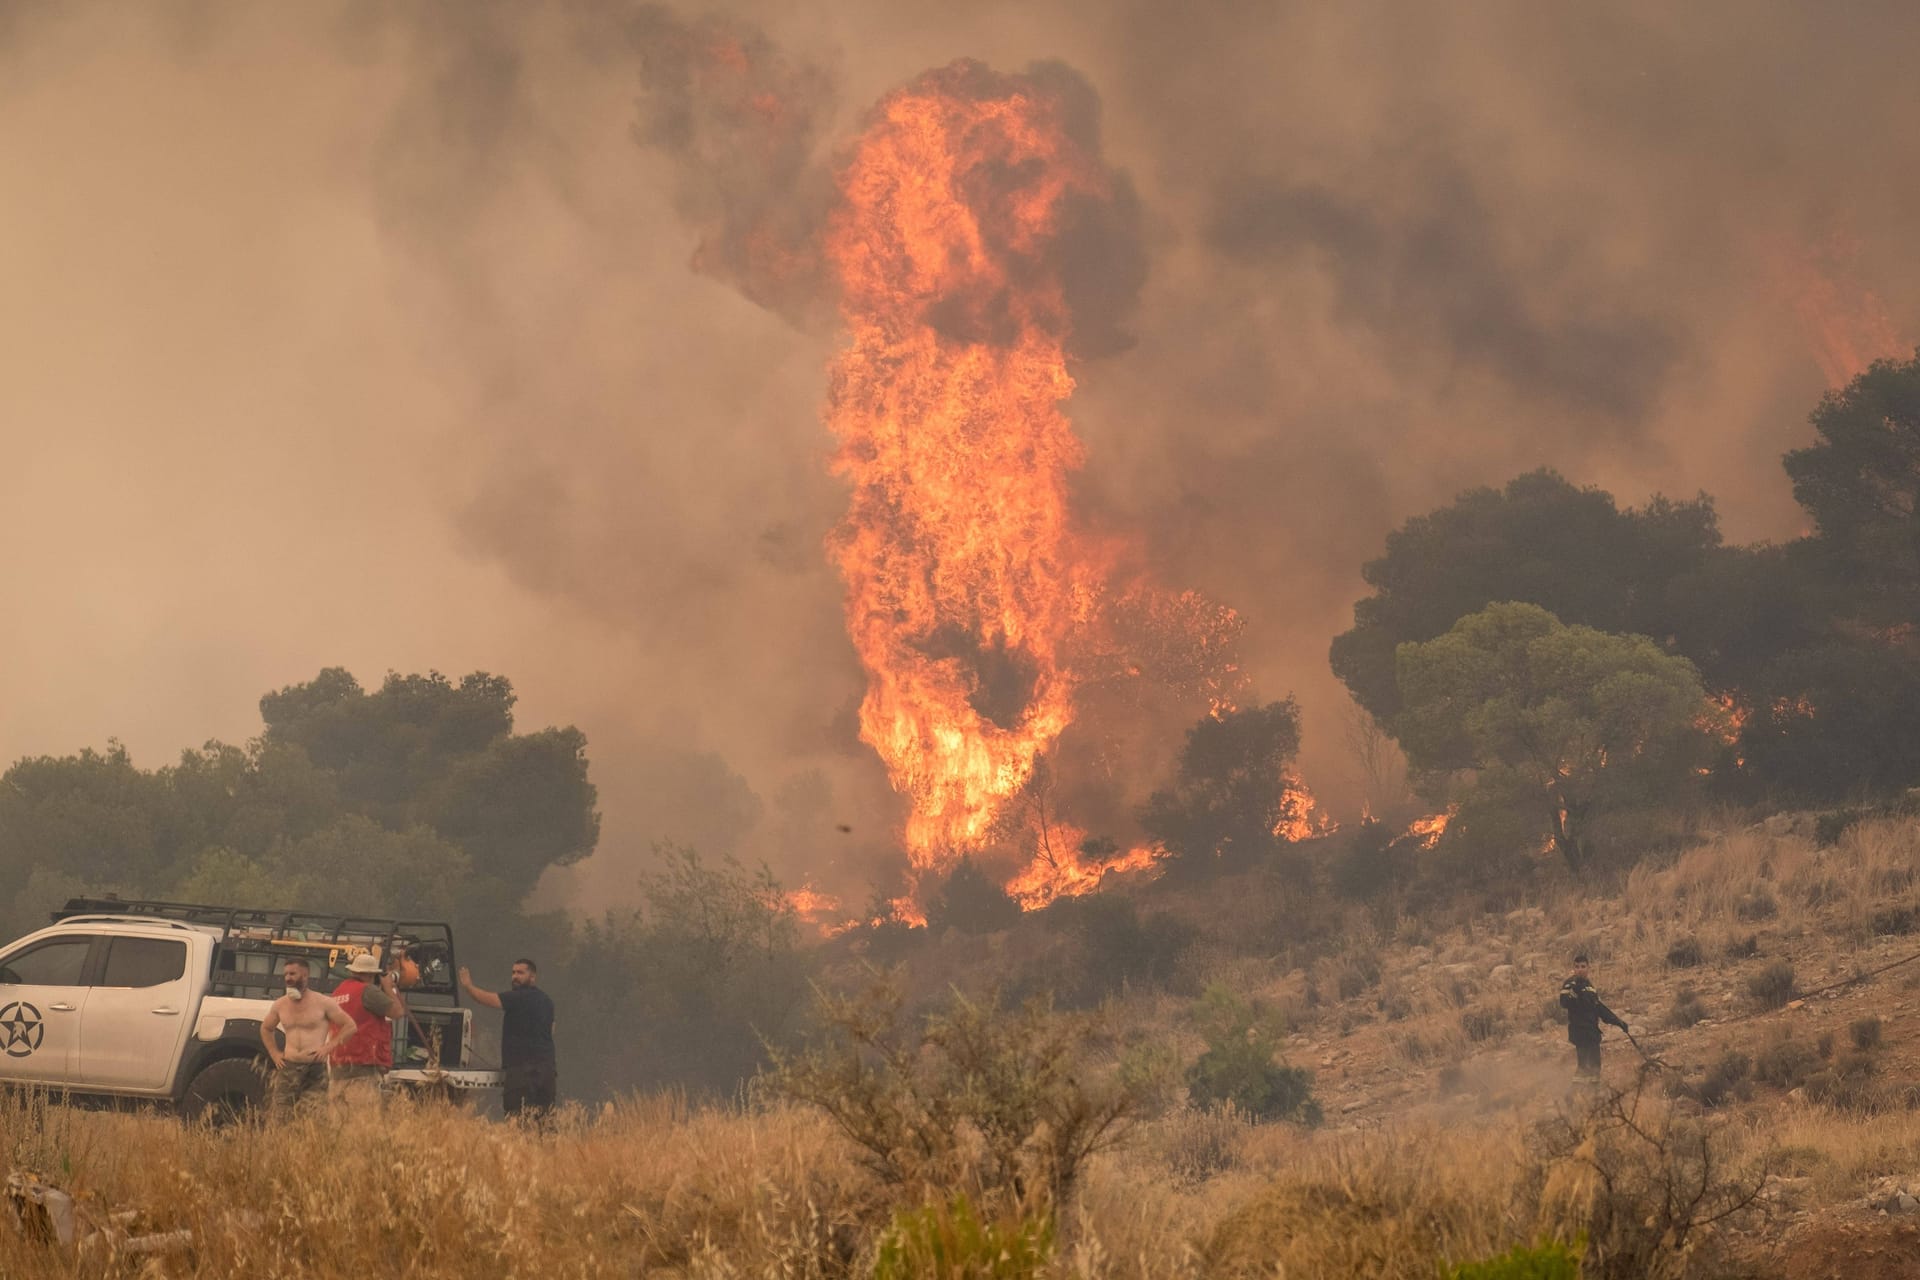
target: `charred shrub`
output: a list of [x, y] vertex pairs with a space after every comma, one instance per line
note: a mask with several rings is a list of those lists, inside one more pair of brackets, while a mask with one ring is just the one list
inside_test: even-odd
[[1816, 816], [1814, 827], [1815, 842], [1818, 847], [1827, 848], [1837, 844], [1846, 832], [1868, 816], [1868, 811], [1859, 809], [1838, 809], [1821, 813]]
[[1380, 982], [1381, 970], [1377, 959], [1372, 953], [1350, 953], [1341, 962], [1335, 975], [1335, 986], [1340, 998], [1346, 1000], [1357, 998]]
[[1910, 905], [1901, 905], [1876, 910], [1870, 918], [1870, 927], [1875, 935], [1890, 936], [1903, 936], [1911, 934], [1920, 928], [1920, 912]]
[[1009, 928], [1020, 918], [1020, 908], [1005, 891], [991, 880], [971, 858], [963, 856], [927, 902], [928, 931], [936, 936], [948, 928], [971, 934], [993, 933]]
[[1355, 829], [1330, 867], [1331, 886], [1341, 897], [1356, 901], [1371, 901], [1405, 885], [1411, 878], [1414, 868], [1412, 860], [1396, 843], [1393, 833], [1383, 822], [1367, 822]]
[[1770, 1043], [1757, 1054], [1754, 1063], [1754, 1076], [1760, 1082], [1788, 1090], [1799, 1087], [1820, 1068], [1819, 1056], [1811, 1046], [1790, 1037], [1783, 1037]]
[[1839, 1110], [1875, 1112], [1897, 1104], [1899, 1100], [1884, 1093], [1873, 1083], [1878, 1068], [1873, 1059], [1865, 1054], [1850, 1054], [1843, 1057], [1830, 1068], [1813, 1074], [1805, 1081], [1806, 1094], [1811, 1100]]
[[1281, 1028], [1277, 1021], [1217, 983], [1208, 989], [1194, 1009], [1195, 1022], [1208, 1046], [1188, 1071], [1189, 1094], [1195, 1105], [1204, 1108], [1229, 1103], [1253, 1120], [1285, 1120], [1308, 1125], [1318, 1124], [1322, 1112], [1312, 1093], [1312, 1075], [1304, 1069], [1286, 1065], [1279, 1060]]
[[1789, 962], [1783, 960], [1773, 962], [1748, 978], [1747, 990], [1757, 1006], [1768, 1009], [1782, 1007], [1795, 997], [1797, 988], [1794, 968]]
[[1735, 904], [1735, 913], [1739, 919], [1749, 922], [1758, 922], [1773, 919], [1778, 913], [1778, 903], [1770, 889], [1764, 885], [1756, 885], [1740, 895]]
[[1750, 1092], [1749, 1083], [1753, 1067], [1752, 1059], [1746, 1054], [1730, 1050], [1708, 1067], [1701, 1080], [1696, 1084], [1681, 1086], [1675, 1092], [1690, 1098], [1704, 1108], [1713, 1109], [1733, 1100], [1743, 1100]]
[[1698, 993], [1690, 986], [1682, 986], [1676, 994], [1674, 1002], [1666, 1015], [1665, 1024], [1670, 1029], [1684, 1029], [1699, 1024], [1707, 1015], [1707, 1010]]
[[1506, 1034], [1507, 1028], [1506, 1018], [1499, 1011], [1485, 1008], [1470, 1008], [1461, 1013], [1459, 1021], [1462, 1031], [1470, 1042], [1483, 1043], [1500, 1038]]
[[1198, 935], [1196, 928], [1166, 913], [1142, 917], [1133, 899], [1121, 895], [1101, 893], [1056, 901], [1045, 913], [1050, 925], [1067, 931], [1080, 942], [1083, 969], [1077, 980], [1066, 984], [1064, 999], [1076, 1006], [1088, 1006], [1125, 987], [1174, 987], [1182, 962]]
[[1703, 950], [1697, 938], [1690, 935], [1674, 942], [1669, 948], [1666, 954], [1666, 962], [1669, 967], [1678, 968], [1698, 967], [1704, 960]]

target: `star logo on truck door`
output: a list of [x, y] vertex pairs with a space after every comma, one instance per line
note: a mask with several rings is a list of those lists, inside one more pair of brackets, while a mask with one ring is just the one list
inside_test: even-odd
[[29, 1056], [41, 1046], [45, 1029], [42, 1014], [34, 1005], [22, 1002], [11, 1002], [0, 1008], [0, 1047], [8, 1056], [17, 1058]]

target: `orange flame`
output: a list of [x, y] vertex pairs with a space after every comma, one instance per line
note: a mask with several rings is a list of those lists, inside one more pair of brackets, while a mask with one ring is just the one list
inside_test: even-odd
[[844, 911], [841, 899], [834, 895], [819, 891], [808, 884], [784, 894], [785, 905], [803, 922], [815, 928], [831, 933], [833, 927], [843, 923]]
[[1273, 829], [1273, 834], [1283, 839], [1297, 842], [1329, 835], [1338, 829], [1338, 823], [1318, 807], [1317, 802], [1298, 775], [1290, 771], [1283, 776], [1286, 786], [1279, 817]]
[[1733, 745], [1738, 742], [1752, 714], [1750, 707], [1743, 702], [1737, 691], [1727, 691], [1712, 695], [1709, 700], [1721, 709], [1722, 716], [1716, 719], [1703, 717], [1701, 727], [1712, 731], [1727, 745]]
[[1841, 388], [1879, 359], [1902, 357], [1907, 352], [1881, 298], [1855, 278], [1852, 267], [1860, 246], [1846, 236], [1834, 236], [1825, 244], [1811, 250], [1777, 246], [1772, 254], [1775, 274], [1788, 297], [1814, 356], [1829, 386]]
[[1422, 850], [1430, 851], [1436, 847], [1451, 822], [1458, 812], [1458, 805], [1451, 805], [1447, 809], [1416, 820], [1409, 824], [1405, 836], [1414, 840]]
[[1080, 896], [1098, 889], [1107, 874], [1141, 871], [1155, 866], [1159, 851], [1143, 845], [1117, 855], [1104, 857], [1088, 852], [1083, 831], [1059, 825], [1034, 859], [1005, 885], [1006, 892], [1024, 910], [1039, 910], [1059, 898]]
[[826, 248], [841, 287], [849, 344], [834, 363], [827, 420], [839, 443], [834, 469], [852, 481], [851, 511], [835, 539], [850, 633], [870, 680], [860, 714], [862, 738], [882, 755], [895, 788], [911, 798], [905, 841], [914, 867], [923, 871], [984, 843], [996, 813], [1030, 778], [1035, 761], [1072, 721], [1075, 678], [1065, 657], [1071, 635], [1095, 614], [1102, 583], [1102, 555], [1074, 529], [1068, 510], [1067, 477], [1082, 461], [1082, 448], [1060, 406], [1073, 390], [1064, 348], [1068, 316], [1060, 280], [1040, 266], [1063, 200], [1104, 195], [1102, 172], [1066, 135], [1056, 104], [1020, 82], [957, 63], [885, 98], [841, 175], [843, 204], [830, 225]]
[[[925, 928], [927, 924], [927, 916], [910, 895], [904, 895], [890, 900], [888, 904], [891, 921], [916, 928]], [[885, 922], [877, 919], [873, 923], [877, 925]]]

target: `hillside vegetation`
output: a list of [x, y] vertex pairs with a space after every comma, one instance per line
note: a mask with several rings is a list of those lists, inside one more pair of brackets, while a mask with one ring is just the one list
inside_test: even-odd
[[[1799, 998], [1920, 951], [1920, 824], [1902, 818], [1858, 822], [1822, 848], [1813, 819], [1785, 820], [1700, 841], [1663, 865], [1636, 868], [1611, 897], [1566, 893], [1502, 911], [1459, 906], [1452, 921], [1390, 919], [1334, 949], [1273, 960], [1195, 948], [1180, 963], [1259, 1018], [1277, 1059], [1305, 1069], [1322, 1123], [1254, 1123], [1231, 1103], [1196, 1107], [1185, 1087], [1224, 1005], [1155, 988], [1111, 997], [1074, 1027], [1075, 1069], [1133, 1099], [1116, 1146], [1093, 1154], [1062, 1199], [989, 1170], [962, 1102], [953, 1159], [896, 1163], [890, 1176], [822, 1108], [795, 1102], [768, 1076], [732, 1106], [692, 1106], [671, 1094], [568, 1109], [548, 1133], [431, 1106], [396, 1105], [388, 1114], [315, 1112], [286, 1127], [193, 1128], [159, 1115], [90, 1113], [21, 1095], [0, 1111], [0, 1149], [11, 1169], [73, 1192], [100, 1237], [77, 1254], [0, 1225], [0, 1275], [160, 1275], [841, 1276], [908, 1275], [1413, 1277], [1557, 1240], [1586, 1250], [1586, 1276], [1801, 1276], [1914, 1274], [1920, 1258], [1916, 1219], [1880, 1210], [1920, 1184], [1919, 1040], [1910, 1033], [1920, 962]], [[1567, 952], [1589, 948], [1604, 994], [1665, 1066], [1647, 1070], [1624, 1040], [1609, 1040], [1606, 1089], [1570, 1091], [1570, 1056], [1551, 1002]], [[191, 1233], [191, 1246], [154, 1257], [115, 1257], [113, 1242], [169, 1230]], [[1021, 1021], [1006, 1013], [979, 1035], [990, 1050], [1021, 1053]], [[1015, 943], [1003, 932], [978, 952], [988, 970]], [[1189, 910], [1206, 910], [1215, 885], [1181, 891]], [[955, 932], [924, 945], [946, 955], [973, 942]]]

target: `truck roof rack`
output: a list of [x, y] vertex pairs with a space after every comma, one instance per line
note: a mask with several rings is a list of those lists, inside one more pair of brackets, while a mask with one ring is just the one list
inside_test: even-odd
[[[414, 955], [437, 960], [418, 975], [420, 994], [447, 995], [459, 1002], [453, 983], [453, 932], [449, 923], [374, 917], [356, 917], [274, 908], [244, 908], [150, 900], [126, 900], [110, 897], [75, 897], [51, 914], [54, 924], [100, 916], [151, 920], [156, 923], [208, 926], [220, 929], [219, 949], [228, 958], [219, 962], [218, 985], [237, 988], [271, 988], [280, 985], [264, 952], [272, 955], [303, 954], [323, 959], [329, 968], [364, 950], [375, 949], [383, 956], [393, 956], [396, 942], [404, 942]], [[251, 961], [235, 958], [243, 953], [253, 955]]]
[[442, 922], [409, 922], [391, 918], [343, 916], [283, 909], [239, 908], [150, 900], [124, 900], [113, 897], [75, 897], [51, 914], [55, 923], [80, 915], [140, 916], [220, 927], [229, 934], [267, 930], [267, 936], [301, 940], [350, 939], [407, 932], [422, 928], [447, 929]]

